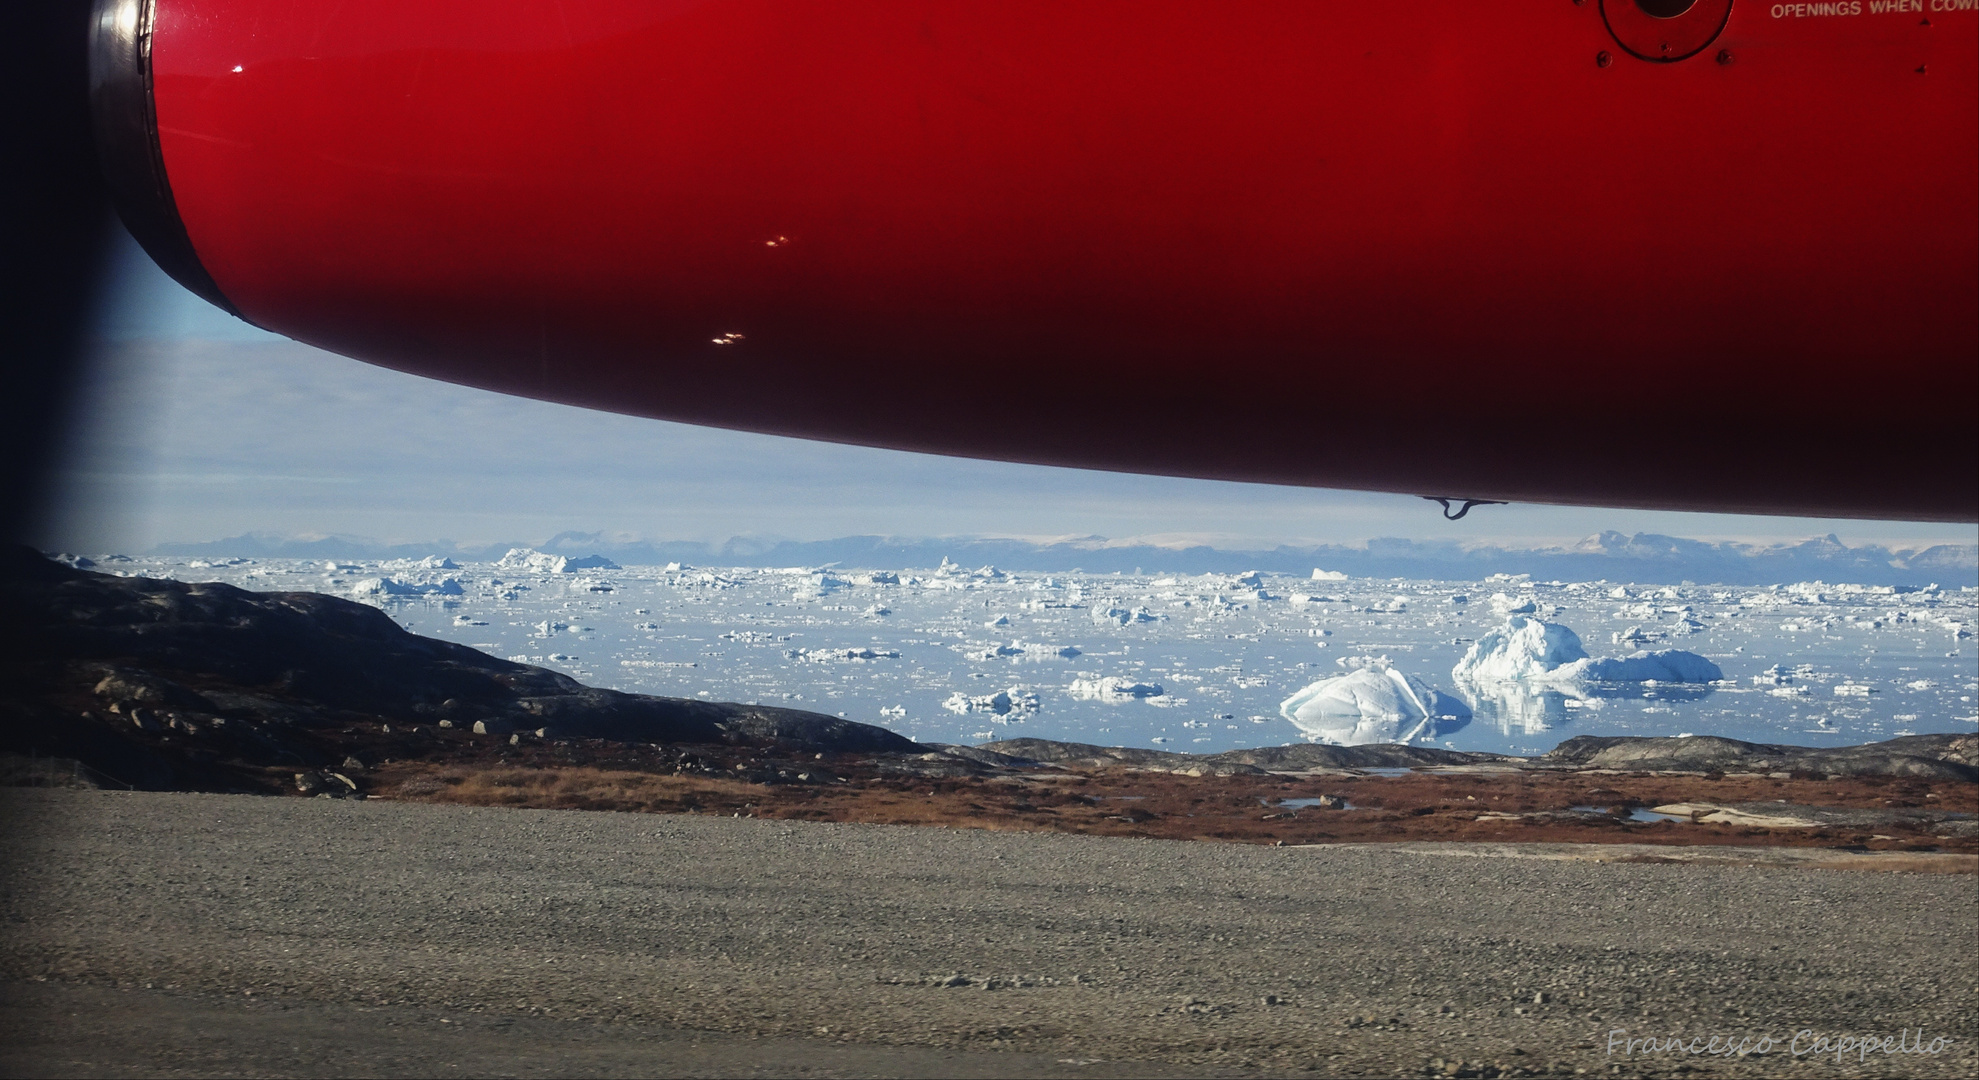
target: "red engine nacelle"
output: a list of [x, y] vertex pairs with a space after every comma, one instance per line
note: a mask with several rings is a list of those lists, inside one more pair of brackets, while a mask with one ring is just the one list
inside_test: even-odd
[[1199, 477], [1615, 506], [1969, 520], [1979, 505], [1979, 14], [1971, 0], [1771, 4], [1741, 0], [1551, 0], [1520, 4], [1114, 3], [534, 0], [106, 0], [97, 27], [98, 114], [106, 163], [133, 231], [179, 280], [258, 325], [342, 354], [459, 383], [644, 416], [921, 451]]

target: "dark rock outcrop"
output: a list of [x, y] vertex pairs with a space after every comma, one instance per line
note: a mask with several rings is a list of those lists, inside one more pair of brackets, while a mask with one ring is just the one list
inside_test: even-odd
[[1003, 757], [1037, 763], [1072, 764], [1093, 767], [1120, 766], [1174, 772], [1199, 772], [1210, 775], [1466, 765], [1494, 763], [1520, 763], [1525, 759], [1396, 744], [1353, 746], [1302, 744], [1228, 751], [1207, 755], [1026, 738], [990, 743], [976, 749], [992, 751]]
[[205, 764], [320, 765], [339, 761], [300, 735], [356, 724], [451, 727], [494, 735], [542, 731], [560, 737], [651, 743], [725, 743], [822, 751], [919, 752], [916, 743], [883, 728], [797, 710], [629, 694], [589, 687], [550, 670], [491, 657], [468, 647], [409, 633], [379, 609], [318, 593], [253, 593], [230, 586], [115, 576], [71, 568], [22, 548], [0, 553], [0, 621], [13, 639], [0, 668], [0, 749], [66, 754], [140, 787], [180, 787]]
[[1222, 761], [1216, 757], [1136, 748], [1114, 747], [1032, 738], [1021, 738], [985, 744], [977, 749], [991, 751], [1004, 757], [1036, 763], [1092, 768], [1122, 766], [1147, 770], [1214, 775], [1245, 773], [1260, 773], [1267, 771], [1246, 763]]
[[1674, 738], [1580, 736], [1566, 740], [1539, 760], [1540, 764], [1645, 771], [1792, 772], [1834, 775], [1884, 775], [1970, 781], [1979, 780], [1979, 735], [1961, 734], [1912, 735], [1860, 746], [1826, 748], [1754, 743], [1712, 736]]
[[1209, 775], [1278, 772], [1467, 766], [1494, 766], [1696, 772], [1784, 772], [1838, 776], [1882, 775], [1970, 781], [1979, 780], [1979, 735], [1942, 734], [1909, 736], [1867, 745], [1827, 749], [1752, 743], [1717, 737], [1575, 737], [1538, 759], [1395, 744], [1352, 746], [1305, 744], [1237, 750], [1205, 755], [1024, 738], [989, 743], [977, 748], [940, 748], [951, 755], [973, 750], [977, 761], [998, 765], [1050, 764], [1084, 768], [1122, 767]]
[[1276, 772], [1290, 771], [1448, 766], [1507, 762], [1516, 763], [1522, 760], [1494, 754], [1455, 751], [1401, 744], [1378, 744], [1355, 746], [1339, 746], [1320, 744], [1297, 744], [1285, 746], [1230, 751], [1212, 756], [1213, 760], [1254, 765]]

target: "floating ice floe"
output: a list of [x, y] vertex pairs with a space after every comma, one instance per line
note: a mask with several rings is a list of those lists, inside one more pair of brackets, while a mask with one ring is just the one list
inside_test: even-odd
[[379, 564], [381, 569], [426, 570], [457, 570], [461, 567], [449, 557], [434, 555], [415, 560], [411, 559], [395, 560]]
[[1279, 714], [1299, 728], [1311, 740], [1340, 745], [1402, 742], [1449, 733], [1469, 722], [1472, 712], [1466, 704], [1420, 680], [1373, 658], [1353, 658], [1364, 661], [1348, 673], [1316, 681], [1281, 702]]
[[1646, 630], [1639, 625], [1631, 625], [1625, 630], [1611, 634], [1611, 642], [1617, 644], [1642, 645], [1654, 642], [1662, 639], [1664, 635], [1658, 631]]
[[827, 662], [842, 661], [863, 662], [884, 659], [897, 659], [901, 654], [896, 650], [876, 650], [869, 647], [855, 648], [831, 648], [803, 649], [786, 651], [786, 658], [812, 662]]
[[1677, 619], [1669, 628], [1668, 632], [1677, 635], [1688, 635], [1703, 632], [1706, 628], [1705, 624], [1694, 617], [1689, 608], [1679, 610]]
[[1342, 572], [1325, 570], [1316, 567], [1311, 574], [1310, 580], [1321, 581], [1348, 581], [1348, 575]]
[[1750, 678], [1755, 685], [1789, 685], [1794, 683], [1798, 677], [1804, 677], [1814, 674], [1811, 665], [1804, 665], [1794, 668], [1789, 668], [1781, 664], [1774, 664], [1761, 673]]
[[437, 582], [425, 583], [406, 582], [396, 578], [380, 577], [363, 579], [349, 585], [352, 596], [412, 596], [433, 595], [454, 596], [463, 595], [464, 591], [457, 578], [447, 577]]
[[1503, 615], [1534, 614], [1537, 609], [1536, 601], [1531, 597], [1512, 598], [1501, 592], [1494, 594], [1489, 602], [1496, 613]]
[[1165, 616], [1152, 612], [1144, 606], [1137, 606], [1132, 608], [1106, 607], [1095, 605], [1091, 610], [1093, 621], [1097, 623], [1111, 622], [1123, 626], [1138, 623], [1147, 623], [1163, 620]]
[[1071, 684], [1068, 691], [1072, 696], [1087, 700], [1120, 701], [1161, 697], [1164, 693], [1163, 687], [1158, 684], [1143, 683], [1128, 678], [1108, 676], [1095, 679], [1078, 679]]
[[550, 554], [527, 548], [512, 548], [495, 564], [496, 568], [508, 571], [547, 574], [571, 573], [586, 569], [622, 569], [618, 564], [602, 556], [570, 557]]
[[793, 587], [792, 597], [797, 600], [816, 599], [825, 597], [849, 587], [849, 583], [843, 579], [828, 573], [819, 572], [806, 575]]
[[1718, 665], [1697, 654], [1682, 650], [1661, 650], [1652, 652], [1638, 652], [1627, 657], [1588, 659], [1575, 662], [1552, 673], [1549, 681], [1642, 682], [1703, 684], [1722, 680], [1724, 676]]
[[1041, 707], [1037, 695], [1015, 686], [987, 695], [969, 695], [959, 692], [954, 693], [941, 704], [944, 709], [957, 714], [985, 713], [994, 717], [1018, 719], [1036, 712]]
[[1006, 644], [997, 644], [986, 646], [975, 646], [964, 650], [972, 659], [989, 660], [1019, 658], [1030, 659], [1073, 658], [1082, 654], [1080, 649], [1070, 646], [1054, 646], [1049, 644], [1012, 641]]

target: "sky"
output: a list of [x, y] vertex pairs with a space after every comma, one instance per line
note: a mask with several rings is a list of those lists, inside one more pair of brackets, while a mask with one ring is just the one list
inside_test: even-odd
[[125, 235], [96, 319], [96, 345], [53, 507], [37, 538], [47, 550], [139, 553], [159, 543], [208, 541], [248, 533], [298, 537], [338, 535], [388, 542], [529, 543], [569, 530], [649, 540], [822, 539], [852, 535], [1137, 538], [1244, 550], [1397, 537], [1533, 546], [1570, 542], [1606, 529], [1766, 543], [1837, 533], [1845, 542], [1909, 546], [1976, 541], [1973, 526], [1637, 511], [1528, 505], [1482, 507], [1455, 523], [1419, 497], [1144, 476], [958, 459], [709, 429], [514, 398], [374, 367], [258, 330], [212, 307], [167, 278]]

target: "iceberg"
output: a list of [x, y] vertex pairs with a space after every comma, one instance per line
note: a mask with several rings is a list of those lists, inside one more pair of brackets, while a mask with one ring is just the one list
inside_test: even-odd
[[1490, 602], [1492, 607], [1498, 614], [1505, 615], [1534, 614], [1537, 609], [1536, 601], [1531, 597], [1513, 598], [1501, 592], [1493, 595]]
[[1453, 681], [1492, 680], [1512, 681], [1542, 678], [1563, 666], [1589, 657], [1576, 633], [1565, 626], [1516, 615], [1508, 619], [1504, 626], [1486, 633], [1474, 643], [1452, 671]]
[[353, 596], [411, 596], [428, 595], [459, 596], [465, 593], [457, 578], [449, 577], [433, 583], [409, 583], [396, 578], [384, 577], [363, 579], [351, 584], [349, 588]]
[[1342, 675], [1316, 681], [1281, 702], [1279, 714], [1299, 728], [1311, 740], [1338, 745], [1396, 743], [1431, 738], [1460, 728], [1472, 718], [1468, 705], [1403, 672], [1380, 662], [1370, 662]]
[[1650, 652], [1639, 651], [1627, 657], [1594, 659], [1576, 662], [1561, 669], [1553, 677], [1575, 681], [1616, 682], [1707, 683], [1721, 680], [1724, 676], [1718, 665], [1700, 655], [1682, 650], [1662, 650]]
[[986, 646], [968, 650], [964, 653], [974, 659], [991, 660], [1010, 658], [1021, 658], [1038, 660], [1055, 658], [1068, 659], [1082, 655], [1082, 650], [1071, 646], [1056, 646], [1040, 643], [1030, 643], [1013, 640], [1007, 644]]
[[[380, 564], [381, 568], [413, 570], [457, 570], [461, 567], [449, 557], [435, 555], [417, 559], [400, 559]], [[330, 569], [335, 569], [335, 564], [330, 564]]]
[[1560, 684], [1592, 682], [1645, 682], [1708, 683], [1724, 678], [1720, 667], [1697, 654], [1681, 650], [1639, 651], [1625, 658], [1589, 658], [1578, 636], [1568, 627], [1514, 614], [1503, 626], [1478, 638], [1451, 672], [1456, 683], [1514, 682]]
[[793, 587], [793, 599], [812, 599], [821, 598], [849, 587], [849, 582], [828, 572], [818, 571], [816, 572], [801, 572], [802, 580]]
[[810, 662], [823, 662], [846, 661], [862, 662], [883, 659], [897, 659], [901, 654], [896, 650], [875, 649], [868, 647], [852, 648], [821, 648], [790, 650], [785, 653], [786, 658]]
[[572, 573], [583, 569], [599, 569], [618, 570], [623, 568], [610, 559], [597, 555], [577, 557], [554, 555], [527, 548], [512, 548], [494, 565], [501, 570], [548, 574]]
[[1037, 711], [1040, 705], [1037, 695], [1014, 686], [989, 695], [973, 696], [956, 691], [941, 704], [944, 709], [955, 714], [988, 713], [994, 717], [1019, 719]]
[[1164, 694], [1164, 688], [1158, 684], [1141, 683], [1127, 678], [1109, 676], [1104, 678], [1075, 680], [1069, 688], [1069, 693], [1074, 697], [1092, 700], [1118, 701], [1159, 697]]

